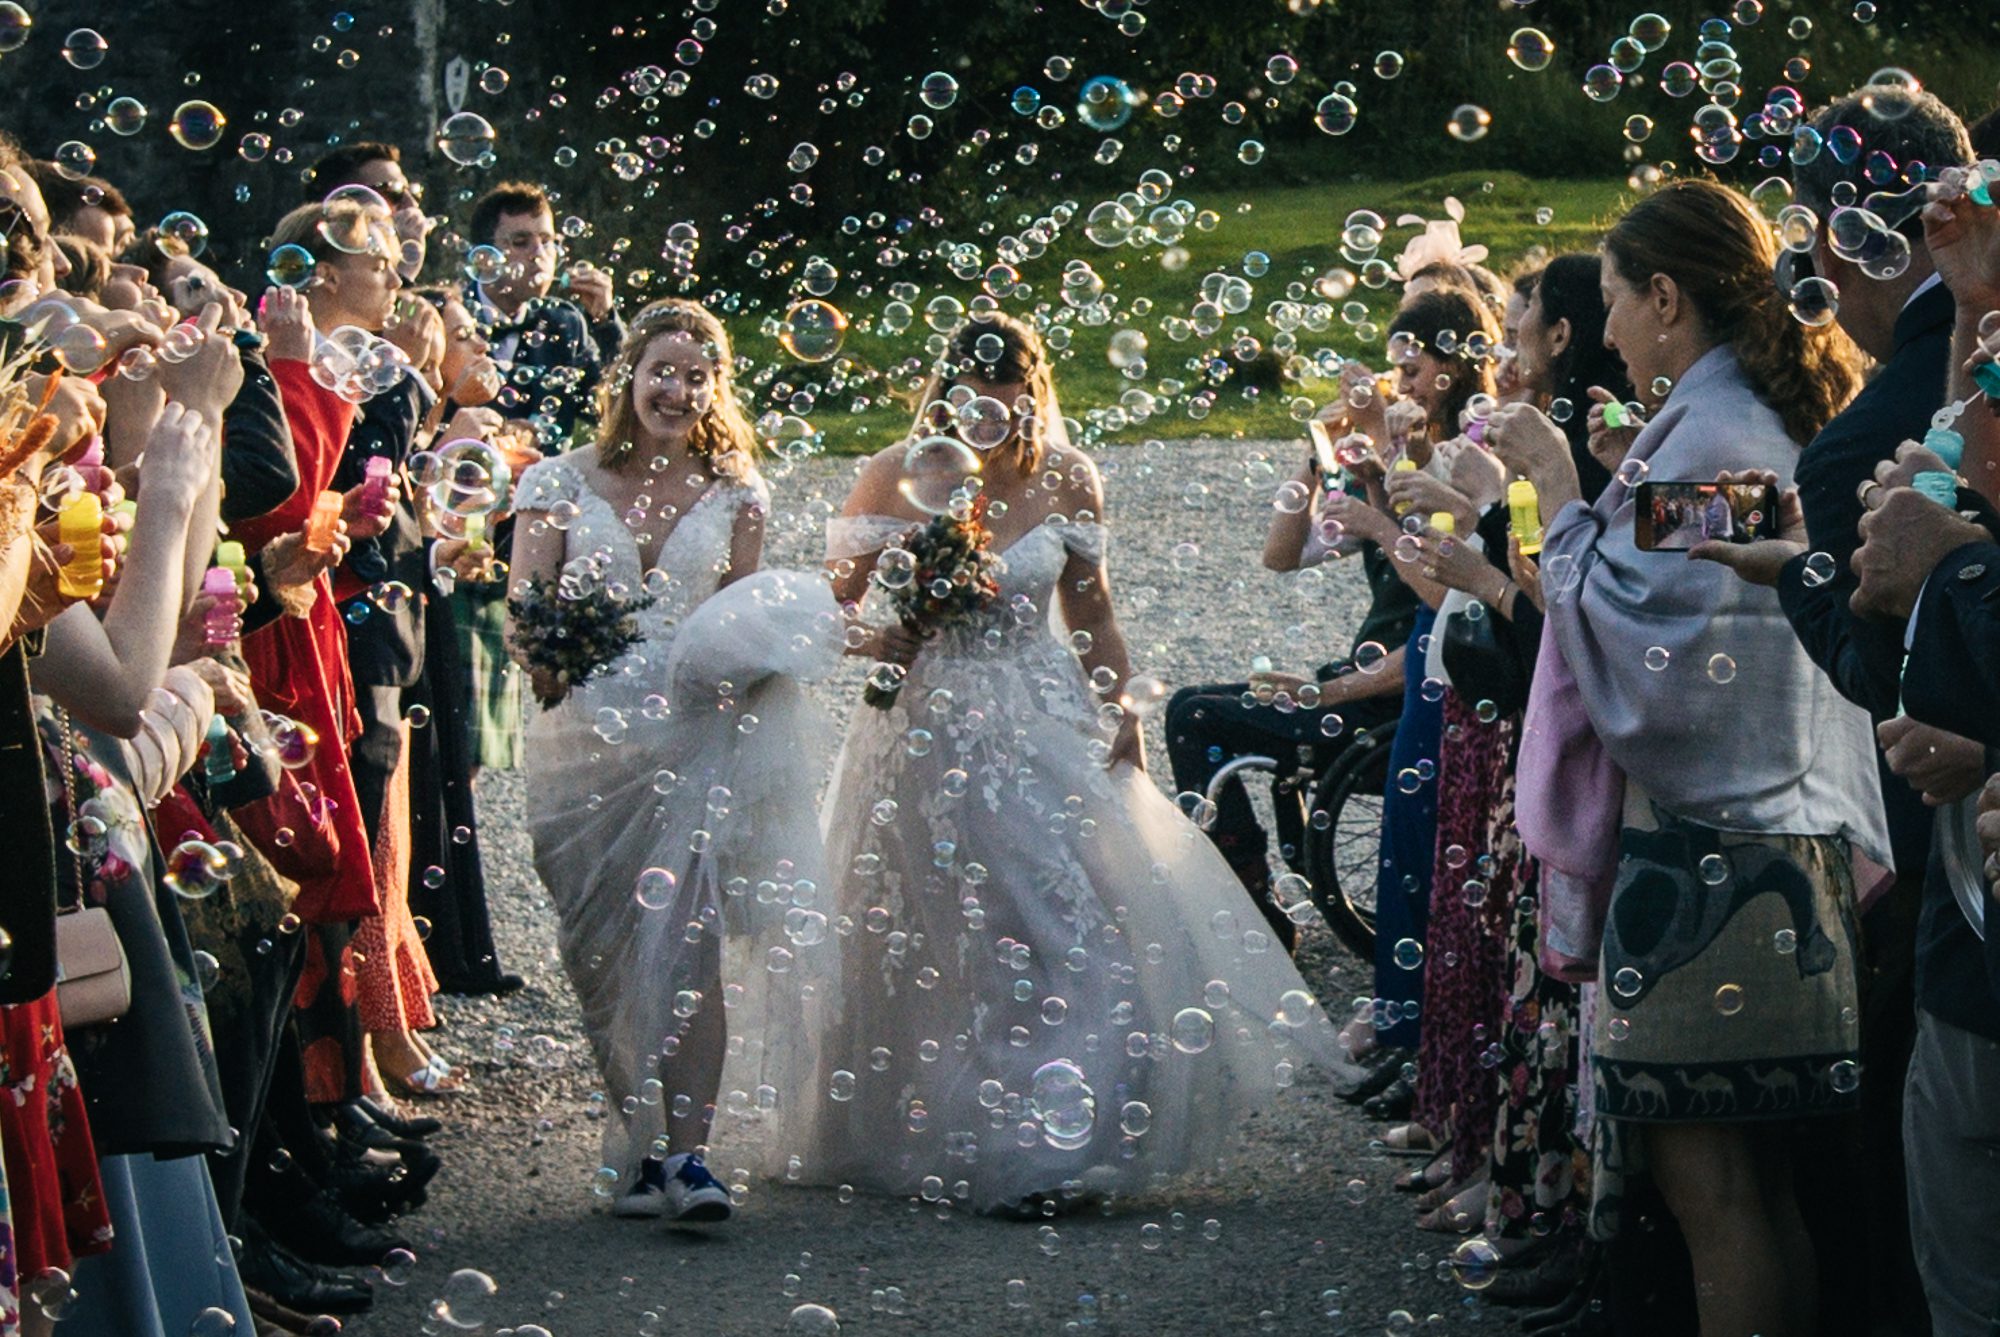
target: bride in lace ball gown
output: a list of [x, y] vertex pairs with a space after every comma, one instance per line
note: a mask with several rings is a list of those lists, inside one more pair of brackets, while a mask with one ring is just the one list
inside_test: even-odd
[[[866, 601], [848, 638], [854, 650], [909, 665], [893, 706], [855, 710], [822, 820], [841, 947], [838, 1015], [825, 1030], [805, 1174], [817, 1181], [953, 1201], [977, 1211], [1042, 1211], [1218, 1166], [1247, 1113], [1270, 1103], [1306, 1060], [1337, 1062], [1334, 1030], [1235, 877], [1212, 846], [1145, 774], [1137, 717], [1119, 707], [1129, 661], [1112, 609], [1100, 480], [1089, 460], [1066, 444], [1043, 343], [1025, 324], [1001, 316], [969, 322], [952, 340], [948, 370], [927, 388], [917, 437], [946, 423], [981, 454], [993, 548], [1003, 556], [999, 597], [980, 615], [919, 643]], [[850, 607], [865, 597], [879, 558], [925, 520], [910, 451], [896, 446], [867, 463], [827, 542], [836, 595]]]
[[798, 1086], [796, 1045], [809, 1043], [799, 1008], [810, 971], [800, 930], [786, 935], [786, 914], [812, 902], [821, 851], [812, 800], [825, 763], [812, 747], [828, 731], [799, 686], [837, 663], [844, 626], [821, 577], [758, 571], [769, 492], [752, 462], [757, 440], [733, 397], [727, 336], [712, 315], [694, 302], [662, 301], [641, 312], [605, 378], [599, 443], [534, 465], [519, 480], [514, 577], [562, 580], [569, 591], [651, 596], [637, 616], [643, 638], [608, 674], [568, 690], [528, 663], [537, 698], [554, 704], [533, 720], [527, 734], [528, 821], [537, 870], [559, 915], [559, 945], [607, 1091], [600, 1191], [619, 1194], [619, 1214], [719, 1220], [730, 1198], [689, 1156], [705, 1144], [728, 1056], [732, 1084], [764, 1094]]

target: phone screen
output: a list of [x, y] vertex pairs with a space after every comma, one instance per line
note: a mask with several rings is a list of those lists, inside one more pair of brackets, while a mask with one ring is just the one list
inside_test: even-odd
[[1322, 478], [1329, 483], [1339, 479], [1343, 472], [1336, 459], [1332, 435], [1324, 421], [1314, 418], [1307, 421], [1308, 431]]
[[1646, 481], [1636, 487], [1635, 543], [1641, 551], [1684, 552], [1704, 541], [1715, 540], [1736, 543], [1748, 543], [1778, 536], [1775, 490], [1766, 484], [1719, 484], [1712, 482]]

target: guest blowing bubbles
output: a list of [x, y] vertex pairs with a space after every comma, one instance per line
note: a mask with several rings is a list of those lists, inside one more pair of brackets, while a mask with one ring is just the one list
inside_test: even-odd
[[1812, 1332], [1816, 1264], [1794, 1202], [1786, 1144], [1769, 1119], [1835, 1112], [1852, 1105], [1858, 1080], [1850, 839], [1887, 858], [1867, 721], [1804, 656], [1772, 593], [1686, 559], [1636, 549], [1634, 484], [1642, 477], [1709, 479], [1728, 468], [1766, 468], [1788, 479], [1800, 445], [1846, 400], [1856, 382], [1850, 354], [1829, 332], [1799, 325], [1768, 281], [1774, 250], [1769, 228], [1741, 195], [1708, 181], [1680, 181], [1641, 202], [1607, 235], [1601, 267], [1607, 337], [1657, 411], [1597, 504], [1584, 506], [1568, 441], [1542, 413], [1522, 405], [1499, 410], [1488, 433], [1504, 460], [1534, 481], [1550, 520], [1543, 558], [1550, 626], [1529, 706], [1520, 772], [1522, 836], [1545, 863], [1544, 903], [1610, 886], [1598, 977], [1609, 985], [1594, 1034], [1602, 1208], [1641, 1153], [1689, 1242], [1704, 1335]]

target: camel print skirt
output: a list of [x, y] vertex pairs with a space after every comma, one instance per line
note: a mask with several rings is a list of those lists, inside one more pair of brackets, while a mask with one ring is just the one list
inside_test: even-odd
[[1839, 837], [1742, 834], [1718, 831], [1671, 817], [1637, 792], [1628, 793], [1619, 867], [1604, 935], [1592, 1056], [1597, 1112], [1601, 1118], [1647, 1122], [1718, 1122], [1783, 1119], [1838, 1111], [1857, 1105], [1860, 1080], [1854, 892], [1848, 845]]

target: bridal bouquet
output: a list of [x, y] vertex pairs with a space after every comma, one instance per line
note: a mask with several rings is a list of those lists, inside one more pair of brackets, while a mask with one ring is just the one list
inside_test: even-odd
[[563, 694], [542, 701], [543, 710], [553, 707], [573, 688], [607, 673], [615, 662], [643, 638], [636, 615], [654, 602], [653, 597], [621, 598], [599, 586], [581, 595], [558, 579], [541, 578], [519, 582], [506, 604], [513, 621], [512, 642], [531, 667], [548, 671], [562, 686]]
[[[885, 550], [872, 578], [886, 592], [903, 627], [922, 635], [974, 616], [998, 596], [998, 585], [992, 573], [999, 560], [991, 547], [991, 531], [985, 526], [986, 498], [981, 495], [940, 515], [910, 536], [903, 547]], [[862, 694], [865, 704], [886, 710], [898, 697], [906, 671], [885, 663], [872, 672]]]

